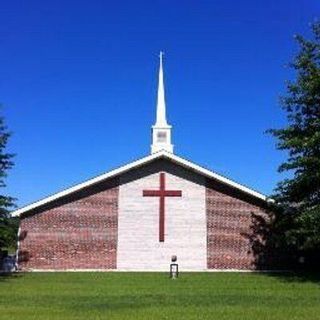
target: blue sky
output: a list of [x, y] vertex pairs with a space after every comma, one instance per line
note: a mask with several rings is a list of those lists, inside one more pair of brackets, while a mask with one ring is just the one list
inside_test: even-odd
[[150, 152], [150, 127], [155, 119], [155, 111], [158, 59], [158, 51], [165, 51], [165, 80], [169, 121], [173, 126], [173, 138], [175, 153], [269, 195], [281, 177], [276, 168], [285, 158], [285, 154], [275, 150], [275, 140], [264, 133], [265, 129], [284, 126], [286, 119], [278, 104], [278, 98], [285, 88], [285, 80], [294, 76], [286, 66], [297, 50], [292, 36], [296, 33], [310, 35], [308, 24], [316, 18], [320, 8], [320, 1], [248, 1], [49, 1], [11, 1], [2, 2], [0, 10], [0, 100], [7, 123], [13, 134], [8, 148], [16, 154], [15, 167], [9, 172], [7, 193], [17, 198], [19, 206], [35, 201], [50, 194], [146, 155]]

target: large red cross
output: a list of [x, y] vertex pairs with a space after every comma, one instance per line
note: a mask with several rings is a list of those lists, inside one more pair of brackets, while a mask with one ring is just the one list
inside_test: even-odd
[[159, 197], [159, 240], [160, 242], [164, 242], [165, 220], [165, 197], [181, 197], [182, 195], [182, 191], [180, 190], [165, 190], [165, 173], [160, 173], [160, 189], [158, 190], [143, 190], [143, 196], [145, 197], [149, 196], [150, 197]]

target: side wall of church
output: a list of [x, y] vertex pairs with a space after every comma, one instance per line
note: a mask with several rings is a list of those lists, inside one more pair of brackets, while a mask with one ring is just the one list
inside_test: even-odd
[[58, 203], [52, 208], [48, 208], [35, 214], [22, 218], [20, 224], [20, 229], [19, 252], [18, 256], [19, 264], [19, 269], [24, 271], [31, 270], [46, 270], [50, 269], [55, 270], [78, 269], [116, 269], [117, 236], [118, 220], [117, 214], [118, 212], [118, 187], [112, 187], [105, 190], [95, 191], [77, 198], [69, 199], [63, 203]]
[[216, 190], [213, 186], [206, 189], [207, 234], [207, 263], [208, 269], [259, 269], [256, 263], [257, 258], [253, 249], [253, 245], [252, 240], [255, 236], [253, 214], [257, 216], [264, 217], [265, 213], [261, 206], [254, 204], [251, 201], [239, 199], [236, 192], [230, 195], [224, 191]]

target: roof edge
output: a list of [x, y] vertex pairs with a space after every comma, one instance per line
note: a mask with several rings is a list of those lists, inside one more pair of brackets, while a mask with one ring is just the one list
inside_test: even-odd
[[30, 204], [11, 212], [11, 216], [15, 217], [49, 203], [65, 196], [69, 195], [82, 189], [98, 183], [106, 179], [109, 179], [132, 169], [143, 165], [156, 159], [163, 157], [168, 159], [189, 169], [191, 169], [209, 178], [214, 179], [227, 185], [240, 190], [254, 197], [264, 201], [268, 201], [268, 197], [263, 194], [238, 183], [214, 172], [191, 162], [185, 159], [163, 150], [162, 151], [155, 153], [132, 162], [88, 180], [63, 190], [52, 195]]

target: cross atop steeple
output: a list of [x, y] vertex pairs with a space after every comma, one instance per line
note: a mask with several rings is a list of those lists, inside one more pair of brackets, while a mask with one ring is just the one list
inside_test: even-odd
[[163, 65], [163, 53], [164, 52], [160, 51], [159, 59], [160, 59], [159, 71], [158, 86], [157, 104], [156, 115], [156, 122], [154, 126], [152, 126], [152, 138], [151, 153], [155, 153], [159, 151], [164, 150], [173, 153], [173, 146], [171, 143], [171, 126], [167, 124], [166, 114], [165, 93], [164, 88]]

